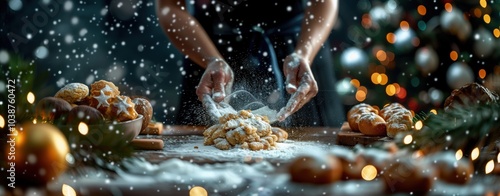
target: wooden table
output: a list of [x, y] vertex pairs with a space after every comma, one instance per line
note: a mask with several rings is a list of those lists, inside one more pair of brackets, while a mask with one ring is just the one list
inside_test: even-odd
[[[186, 153], [179, 150], [189, 145], [201, 147], [203, 138], [202, 133], [205, 127], [189, 126], [166, 126], [163, 135], [141, 135], [140, 138], [155, 138], [162, 139], [165, 144], [164, 149], [158, 151], [138, 150], [135, 155], [147, 162], [148, 168], [168, 163], [177, 167], [176, 163], [186, 163], [196, 171], [196, 167], [215, 167], [220, 169], [226, 167], [236, 167], [246, 169], [265, 166], [272, 169], [263, 173], [262, 177], [256, 179], [245, 177], [249, 174], [242, 174], [238, 185], [233, 188], [217, 189], [217, 183], [209, 182], [192, 183], [184, 182], [185, 176], [180, 175], [178, 180], [165, 180], [166, 175], [162, 175], [160, 170], [156, 173], [130, 174], [125, 171], [121, 172], [117, 175], [89, 169], [89, 176], [98, 176], [95, 181], [92, 177], [74, 176], [65, 173], [61, 178], [42, 189], [29, 189], [39, 195], [61, 195], [61, 189], [64, 185], [68, 185], [80, 195], [189, 195], [189, 190], [194, 186], [204, 186], [210, 195], [246, 195], [250, 194], [269, 195], [356, 195], [383, 194], [382, 186], [383, 180], [376, 180], [368, 182], [360, 180], [356, 181], [343, 181], [325, 185], [315, 185], [295, 183], [290, 181], [287, 172], [287, 164], [291, 161], [290, 157], [273, 157], [269, 158], [228, 156], [217, 159], [205, 156], [194, 150]], [[341, 128], [317, 127], [286, 129], [289, 134], [289, 140], [295, 143], [306, 142], [312, 145], [316, 144], [324, 149], [337, 145]], [[479, 176], [465, 186], [459, 186], [440, 183], [435, 183], [432, 191], [428, 195], [457, 194], [483, 194], [492, 189], [500, 193], [500, 178], [493, 176]], [[218, 170], [214, 169], [212, 174], [216, 175]], [[358, 140], [363, 143], [367, 140]]]

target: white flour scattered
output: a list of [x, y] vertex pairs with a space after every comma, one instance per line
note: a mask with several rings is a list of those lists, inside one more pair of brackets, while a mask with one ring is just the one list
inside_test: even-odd
[[238, 148], [233, 148], [229, 150], [220, 150], [212, 146], [207, 146], [203, 145], [203, 138], [199, 136], [195, 138], [190, 138], [190, 141], [179, 146], [171, 147], [168, 146], [168, 140], [165, 146], [164, 153], [169, 157], [176, 156], [179, 158], [186, 158], [191, 157], [211, 160], [216, 162], [221, 161], [257, 162], [264, 160], [274, 162], [287, 162], [299, 155], [313, 152], [315, 151], [327, 150], [332, 147], [325, 144], [308, 141], [298, 141], [288, 140], [283, 143], [277, 143], [276, 149], [272, 150], [265, 150], [255, 151]]

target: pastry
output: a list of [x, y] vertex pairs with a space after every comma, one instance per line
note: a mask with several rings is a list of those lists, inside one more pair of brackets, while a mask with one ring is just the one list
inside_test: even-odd
[[99, 80], [91, 85], [89, 105], [99, 110], [101, 113], [106, 114], [107, 111], [110, 106], [112, 99], [119, 95], [120, 93], [118, 89], [113, 83], [103, 80]]
[[412, 121], [413, 115], [411, 111], [405, 108], [405, 107], [398, 103], [393, 103], [386, 105], [381, 111], [380, 109], [380, 114], [385, 121], [386, 121], [387, 125], [386, 132], [387, 130], [387, 136], [394, 138], [397, 134], [401, 132], [405, 132], [411, 130], [413, 122]]
[[67, 102], [71, 104], [82, 101], [85, 97], [87, 97], [89, 93], [89, 89], [87, 85], [80, 83], [71, 83], [66, 85], [57, 92], [54, 96], [54, 97], [63, 99], [67, 101]]
[[472, 163], [470, 159], [464, 158], [457, 160], [454, 153], [450, 152], [442, 152], [444, 153], [439, 153], [429, 158], [430, 164], [434, 165], [435, 170], [434, 175], [439, 179], [449, 183], [462, 185], [467, 183], [471, 179], [474, 172], [474, 168]]
[[429, 165], [424, 164], [419, 160], [407, 158], [402, 158], [400, 159], [395, 159], [388, 163], [386, 170], [382, 172], [383, 177], [385, 184], [385, 191], [388, 193], [402, 193], [420, 195], [425, 195], [429, 191], [432, 186], [433, 182], [431, 173], [426, 169]]
[[143, 98], [133, 98], [132, 101], [135, 105], [135, 111], [139, 114], [143, 115], [143, 121], [141, 131], [143, 131], [147, 128], [150, 123], [152, 119], [153, 113], [153, 109], [151, 104], [147, 99]]
[[73, 107], [69, 112], [68, 114], [66, 123], [72, 125], [78, 125], [78, 123], [83, 122], [89, 125], [96, 124], [102, 124], [105, 120], [103, 115], [96, 109], [92, 107], [84, 105], [78, 105], [80, 106]]
[[[263, 150], [274, 149], [277, 141], [284, 141], [288, 136], [288, 134], [282, 130], [278, 130], [272, 131], [272, 129], [267, 118], [259, 115], [253, 114], [248, 110], [242, 110], [234, 114], [232, 113], [226, 114], [219, 118], [219, 123], [212, 126], [205, 130], [203, 134], [204, 136], [204, 145], [213, 145], [217, 148], [223, 150], [227, 150], [233, 147], [239, 147], [244, 149], [257, 150]], [[278, 135], [272, 134], [274, 133], [278, 133]]]
[[494, 103], [499, 101], [499, 97], [496, 93], [491, 91], [483, 86], [477, 83], [472, 83], [462, 87], [458, 89], [453, 90], [450, 96], [445, 100], [444, 105], [444, 110], [449, 110], [454, 108], [473, 105], [481, 103]]
[[343, 170], [341, 161], [337, 157], [333, 155], [328, 155], [306, 155], [297, 157], [296, 159], [292, 161], [288, 169], [292, 181], [297, 182], [303, 183], [322, 184], [332, 183], [337, 181], [341, 179]]
[[115, 120], [119, 122], [121, 122], [135, 119], [138, 117], [138, 113], [135, 110], [135, 105], [128, 96], [119, 95], [112, 99], [108, 108], [105, 114], [106, 117], [111, 120]]
[[53, 123], [65, 122], [66, 116], [68, 113], [72, 108], [72, 106], [66, 101], [62, 99], [53, 97], [45, 97], [38, 101], [35, 108], [35, 116], [38, 120]]
[[348, 111], [347, 116], [348, 122], [350, 127], [352, 131], [358, 131], [366, 135], [373, 136], [382, 136], [386, 135], [386, 123], [384, 119], [378, 115], [378, 108], [372, 106], [365, 103], [361, 103], [354, 106]]

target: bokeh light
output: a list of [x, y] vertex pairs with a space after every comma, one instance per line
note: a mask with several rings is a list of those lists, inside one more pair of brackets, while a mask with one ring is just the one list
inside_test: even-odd
[[458, 151], [457, 149], [457, 153], [456, 151], [455, 157], [457, 161], [461, 159], [462, 157], [463, 159], [463, 152], [460, 148]]
[[371, 165], [367, 165], [362, 168], [361, 173], [362, 178], [367, 181], [370, 181], [376, 178], [377, 174], [377, 170], [375, 166]]
[[418, 13], [423, 16], [427, 14], [426, 13], [427, 11], [425, 6], [423, 5], [419, 5], [417, 9]]
[[480, 153], [479, 148], [477, 147], [473, 149], [471, 153], [471, 159], [474, 160], [475, 160], [479, 157]]
[[448, 12], [452, 12], [453, 11], [453, 7], [451, 3], [446, 3], [445, 6], [444, 5], [446, 11]]
[[80, 122], [78, 126], [78, 131], [83, 135], [87, 135], [89, 130], [89, 129], [86, 123], [82, 122]]
[[458, 53], [455, 51], [451, 51], [450, 54], [450, 59], [454, 61], [456, 61], [458, 58]]
[[478, 75], [481, 79], [484, 79], [486, 76], [486, 70], [484, 69], [480, 69]]
[[421, 130], [423, 127], [423, 122], [420, 120], [416, 122], [414, 126], [415, 128], [415, 130]]
[[494, 167], [495, 165], [493, 160], [490, 160], [490, 162], [489, 160], [485, 166], [485, 174], [487, 174], [491, 173], [494, 169]]

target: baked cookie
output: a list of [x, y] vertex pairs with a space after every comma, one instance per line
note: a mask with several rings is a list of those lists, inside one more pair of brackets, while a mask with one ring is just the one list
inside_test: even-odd
[[54, 96], [54, 97], [63, 99], [64, 100], [71, 104], [79, 102], [83, 100], [87, 97], [89, 93], [89, 89], [87, 85], [80, 83], [71, 83], [66, 85], [57, 92]]
[[138, 117], [138, 113], [135, 110], [135, 105], [132, 101], [128, 96], [119, 95], [111, 99], [110, 106], [109, 106], [107, 111], [106, 112], [106, 116], [108, 119], [115, 120], [119, 122], [121, 122], [135, 119]]
[[121, 94], [118, 88], [114, 83], [104, 80], [99, 80], [99, 81], [93, 83], [91, 86], [90, 92], [92, 96], [99, 96], [103, 91], [104, 93], [104, 94], [111, 97], [115, 97]]

